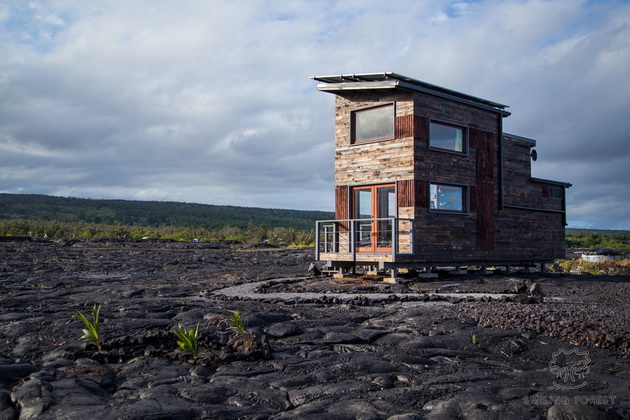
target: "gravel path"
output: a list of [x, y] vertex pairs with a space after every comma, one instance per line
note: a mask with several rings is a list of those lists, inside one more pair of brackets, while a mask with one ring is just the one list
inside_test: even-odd
[[341, 301], [346, 302], [364, 298], [369, 298], [371, 302], [384, 302], [392, 300], [392, 297], [400, 298], [404, 296], [409, 300], [414, 300], [421, 301], [425, 299], [442, 300], [448, 300], [452, 298], [478, 300], [491, 298], [498, 300], [504, 298], [513, 296], [513, 294], [501, 293], [434, 293], [430, 294], [422, 293], [343, 293], [328, 292], [324, 293], [291, 291], [283, 292], [261, 292], [260, 289], [266, 286], [274, 286], [280, 284], [287, 284], [298, 283], [309, 278], [306, 277], [299, 277], [297, 278], [283, 278], [243, 284], [227, 287], [213, 291], [215, 295], [237, 298], [245, 300], [273, 300], [299, 302], [309, 301], [314, 302], [320, 301], [323, 299], [328, 300], [336, 298]]

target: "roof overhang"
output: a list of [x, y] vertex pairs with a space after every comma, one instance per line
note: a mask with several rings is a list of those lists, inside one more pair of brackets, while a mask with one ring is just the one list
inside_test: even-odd
[[401, 75], [395, 73], [388, 72], [384, 73], [376, 73], [354, 74], [323, 76], [313, 76], [312, 79], [320, 82], [316, 88], [320, 91], [334, 93], [338, 93], [344, 91], [398, 89], [402, 89], [421, 92], [473, 106], [498, 113], [505, 117], [511, 114], [504, 109], [509, 107], [503, 104], [469, 95]]
[[530, 147], [535, 147], [537, 143], [536, 140], [529, 138], [511, 134], [503, 132], [503, 136], [506, 137], [513, 139], [518, 140], [528, 143], [529, 143]]
[[534, 182], [554, 185], [561, 186], [567, 188], [571, 187], [573, 185], [570, 183], [564, 182], [551, 180], [538, 178], [533, 178], [533, 177], [529, 179]]

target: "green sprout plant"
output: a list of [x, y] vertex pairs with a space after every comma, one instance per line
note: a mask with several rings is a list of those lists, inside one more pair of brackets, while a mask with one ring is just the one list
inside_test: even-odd
[[209, 322], [219, 327], [223, 327], [231, 331], [235, 334], [244, 333], [245, 329], [244, 323], [239, 311], [232, 311], [229, 313], [220, 314], [209, 317]]
[[182, 350], [189, 352], [195, 357], [197, 357], [199, 353], [199, 338], [198, 331], [199, 325], [198, 323], [195, 329], [186, 330], [186, 328], [180, 324], [172, 330], [176, 335], [178, 339], [177, 343]]
[[80, 338], [86, 341], [94, 343], [96, 345], [99, 352], [102, 351], [100, 340], [100, 335], [99, 331], [100, 325], [99, 318], [100, 310], [102, 305], [97, 305], [95, 304], [92, 311], [92, 321], [88, 320], [87, 317], [77, 310], [75, 316], [82, 321], [86, 328], [81, 331], [85, 334]]
[[472, 344], [476, 346], [481, 349], [481, 346], [478, 340], [476, 335], [472, 334], [474, 335], [471, 335], [471, 340]]
[[245, 331], [244, 324], [241, 316], [239, 311], [233, 311], [231, 315], [228, 317], [227, 322], [229, 327], [228, 328], [234, 332], [238, 334], [239, 333], [244, 333]]
[[256, 335], [250, 332], [246, 332], [245, 326], [243, 320], [239, 311], [232, 311], [229, 313], [221, 314], [210, 317], [210, 322], [220, 327], [224, 327], [233, 333], [227, 343], [227, 345], [235, 349], [241, 348], [243, 353], [250, 354], [255, 351], [258, 346]]

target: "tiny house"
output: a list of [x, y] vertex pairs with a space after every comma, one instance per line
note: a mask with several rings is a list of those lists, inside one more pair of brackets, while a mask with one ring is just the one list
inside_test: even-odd
[[487, 266], [528, 266], [547, 263], [565, 256], [566, 190], [569, 183], [531, 177], [531, 162], [536, 156], [534, 139], [503, 133], [503, 119], [510, 115], [505, 105], [420, 81], [394, 73], [376, 73], [312, 77], [318, 82], [317, 90], [335, 94], [335, 220], [318, 221], [316, 225], [317, 259], [326, 262], [328, 269], [342, 272], [359, 267], [390, 271], [394, 278], [399, 268], [419, 268]]

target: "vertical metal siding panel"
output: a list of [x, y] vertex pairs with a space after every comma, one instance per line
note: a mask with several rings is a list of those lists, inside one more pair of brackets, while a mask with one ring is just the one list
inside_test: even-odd
[[478, 212], [477, 211], [477, 187], [475, 186], [471, 186], [470, 189], [470, 207], [471, 205], [470, 211], [474, 213]]
[[398, 194], [397, 201], [398, 207], [414, 207], [415, 197], [415, 184], [414, 180], [402, 180], [397, 182], [397, 190]]
[[481, 181], [477, 187], [477, 248], [480, 250], [494, 250], [494, 184], [490, 181]]
[[[349, 186], [336, 186], [335, 189], [335, 212], [337, 220], [350, 219], [349, 193]], [[338, 228], [340, 232], [346, 232], [348, 229], [348, 223], [339, 223]]]
[[395, 138], [398, 139], [408, 137], [414, 137], [414, 120], [413, 115], [408, 115], [406, 116], [396, 117], [395, 130]]
[[348, 193], [349, 189], [348, 186], [337, 186], [335, 189], [335, 212], [337, 220], [344, 219], [349, 219], [349, 212]]
[[[481, 181], [488, 181], [494, 179], [493, 150], [493, 137], [491, 133], [485, 132], [479, 132], [479, 133], [471, 137], [476, 138], [477, 147], [476, 145], [477, 153], [477, 179]], [[471, 130], [476, 132], [479, 130]]]
[[477, 248], [480, 250], [494, 250], [494, 222], [495, 224], [494, 211], [495, 206], [494, 199], [494, 141], [495, 139], [492, 133], [471, 129], [470, 138], [472, 147], [476, 148], [477, 182], [477, 186], [474, 191], [477, 215]]

